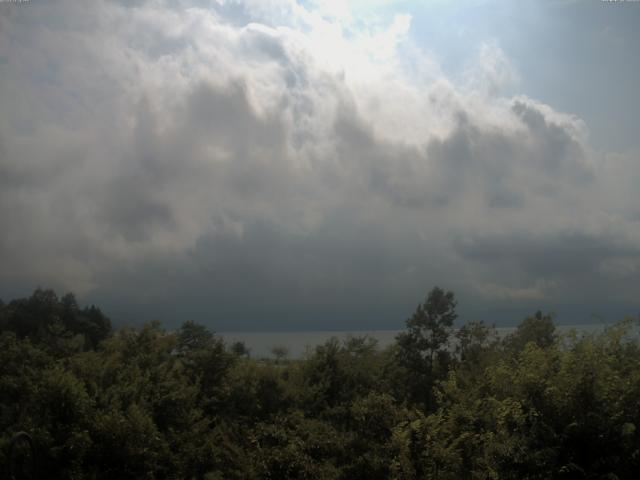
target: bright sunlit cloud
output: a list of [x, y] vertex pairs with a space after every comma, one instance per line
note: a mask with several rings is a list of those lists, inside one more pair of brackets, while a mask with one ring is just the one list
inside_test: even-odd
[[[155, 308], [170, 320], [181, 321], [169, 303], [187, 304], [185, 315], [204, 315], [215, 301], [217, 322], [255, 328], [350, 328], [370, 320], [378, 326], [393, 326], [426, 290], [436, 283], [458, 291], [468, 316], [494, 305], [496, 309], [563, 308], [590, 299], [586, 309], [615, 295], [614, 308], [636, 306], [640, 231], [637, 184], [640, 180], [638, 147], [612, 152], [593, 144], [591, 120], [536, 96], [525, 59], [513, 54], [518, 37], [509, 23], [485, 36], [482, 25], [506, 9], [502, 4], [457, 6], [383, 2], [180, 2], [99, 2], [83, 5], [62, 1], [0, 10], [0, 104], [5, 114], [0, 119], [0, 217], [5, 228], [0, 238], [0, 292], [41, 285], [67, 289], [113, 305], [124, 317]], [[444, 37], [436, 18], [424, 17], [437, 11], [451, 21], [451, 37]], [[447, 58], [457, 56], [466, 34], [472, 39], [453, 69]], [[144, 284], [145, 296], [131, 294]]]

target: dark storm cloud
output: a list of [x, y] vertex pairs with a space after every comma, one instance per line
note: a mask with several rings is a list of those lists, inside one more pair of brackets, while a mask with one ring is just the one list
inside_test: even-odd
[[[430, 262], [428, 257], [420, 258], [420, 253], [425, 253], [420, 243], [406, 238], [406, 234], [390, 232], [380, 225], [358, 225], [351, 219], [336, 211], [319, 230], [310, 235], [285, 232], [271, 224], [260, 221], [249, 223], [240, 237], [232, 231], [204, 235], [187, 255], [178, 261], [165, 257], [149, 261], [128, 276], [118, 276], [118, 299], [135, 305], [136, 286], [155, 276], [154, 287], [141, 310], [152, 302], [170, 314], [169, 318], [189, 318], [211, 321], [219, 329], [255, 328], [260, 329], [283, 329], [309, 325], [326, 328], [362, 328], [383, 327], [415, 302], [415, 297], [423, 292], [415, 286]], [[190, 300], [174, 306], [176, 297]]]
[[[43, 285], [75, 290], [126, 320], [160, 317], [175, 323], [190, 317], [229, 329], [395, 327], [431, 285], [441, 284], [468, 299], [467, 314], [491, 306], [579, 298], [575, 284], [601, 299], [615, 291], [620, 305], [635, 302], [629, 283], [640, 276], [639, 226], [628, 206], [639, 172], [632, 153], [611, 157], [591, 150], [582, 121], [527, 97], [503, 98], [496, 95], [505, 56], [494, 47], [483, 49], [478, 69], [491, 85], [475, 91], [452, 84], [429, 60], [418, 56], [413, 60], [431, 70], [426, 85], [416, 85], [394, 62], [398, 34], [364, 37], [360, 43], [343, 34], [330, 38], [332, 24], [291, 1], [273, 8], [259, 2], [187, 9], [155, 3], [100, 2], [80, 8], [61, 2], [5, 13], [0, 18], [0, 83], [0, 106], [13, 114], [0, 120], [0, 219], [5, 228], [0, 236], [0, 291], [12, 291], [15, 285]], [[350, 65], [371, 70], [364, 81]], [[337, 54], [327, 56], [326, 43], [337, 42]], [[374, 61], [386, 50], [392, 57]], [[344, 55], [338, 69], [331, 62]], [[622, 173], [629, 183], [615, 183]]]
[[559, 278], [577, 278], [599, 275], [598, 271], [603, 262], [612, 259], [640, 258], [640, 250], [638, 246], [618, 244], [615, 238], [591, 236], [584, 233], [557, 233], [553, 235], [537, 235], [533, 232], [505, 236], [474, 238], [456, 242], [455, 249], [466, 260], [476, 262], [491, 264], [498, 270], [512, 267], [536, 278], [554, 279]]

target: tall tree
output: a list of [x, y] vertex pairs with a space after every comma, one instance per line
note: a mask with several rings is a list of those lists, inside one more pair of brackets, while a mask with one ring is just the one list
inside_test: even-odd
[[401, 366], [406, 369], [407, 391], [410, 400], [416, 403], [423, 403], [428, 409], [433, 405], [432, 388], [435, 381], [445, 373], [450, 356], [448, 349], [448, 343], [457, 314], [455, 310], [457, 304], [453, 292], [447, 292], [436, 286], [428, 294], [424, 303], [418, 305], [414, 313], [406, 322], [407, 330], [397, 336], [398, 347], [397, 358]]

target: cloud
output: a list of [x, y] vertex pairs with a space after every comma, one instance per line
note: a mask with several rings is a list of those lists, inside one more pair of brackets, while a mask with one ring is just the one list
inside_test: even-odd
[[637, 196], [634, 182], [617, 182], [616, 177], [638, 178], [637, 153], [607, 154], [592, 150], [583, 121], [526, 96], [504, 96], [502, 86], [517, 83], [517, 75], [497, 43], [483, 45], [461, 83], [445, 75], [436, 62], [409, 42], [410, 17], [374, 18], [366, 25], [326, 4], [319, 10], [292, 2], [181, 2], [180, 7], [161, 2], [98, 2], [82, 6], [64, 1], [0, 10], [0, 105], [11, 114], [0, 119], [0, 262], [0, 286], [43, 284], [75, 291], [112, 307], [123, 318], [146, 314], [176, 321], [197, 317], [230, 328], [314, 328], [362, 325], [394, 326], [433, 284], [442, 284], [469, 298], [468, 312], [487, 303], [576, 298], [586, 292], [604, 299], [614, 289], [620, 302], [638, 302], [628, 285], [639, 277], [638, 266], [640, 223], [628, 200]]

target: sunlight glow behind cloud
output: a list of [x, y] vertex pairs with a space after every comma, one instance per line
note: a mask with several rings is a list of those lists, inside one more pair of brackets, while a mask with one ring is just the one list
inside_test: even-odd
[[[613, 290], [621, 306], [638, 302], [633, 286], [640, 277], [636, 265], [640, 256], [640, 199], [633, 179], [640, 179], [637, 152], [610, 154], [592, 147], [585, 121], [517, 91], [522, 78], [510, 59], [494, 39], [473, 46], [461, 77], [449, 76], [435, 58], [409, 38], [413, 23], [411, 14], [378, 15], [372, 8], [360, 16], [340, 2], [297, 3], [292, 1], [252, 2], [182, 2], [180, 7], [161, 1], [128, 3], [105, 1], [82, 6], [63, 1], [1, 11], [0, 24], [0, 105], [11, 115], [0, 120], [0, 217], [6, 229], [0, 238], [0, 286], [48, 284], [123, 305], [122, 312], [155, 308], [160, 316], [207, 315], [214, 301], [216, 322], [240, 322], [251, 329], [288, 325], [354, 325], [373, 315], [380, 326], [412, 304], [433, 284], [442, 284], [466, 297], [469, 312], [488, 303], [554, 305], [606, 298]], [[180, 314], [168, 302], [190, 305]]]

